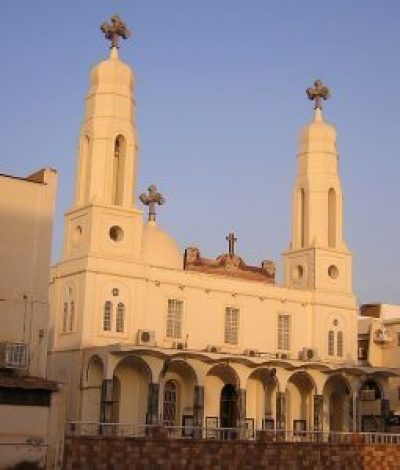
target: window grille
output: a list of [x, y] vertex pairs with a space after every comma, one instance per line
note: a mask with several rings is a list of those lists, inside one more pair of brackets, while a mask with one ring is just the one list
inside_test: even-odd
[[278, 350], [290, 350], [290, 315], [282, 314], [278, 316]]
[[343, 355], [343, 335], [342, 331], [339, 331], [337, 334], [337, 356], [342, 357]]
[[177, 385], [172, 381], [170, 380], [166, 382], [164, 389], [163, 412], [163, 424], [167, 426], [174, 426], [176, 421], [177, 401]]
[[174, 299], [169, 299], [168, 302], [167, 323], [166, 326], [166, 336], [169, 338], [182, 338], [182, 327], [183, 305], [183, 301], [178, 300]]
[[103, 318], [103, 330], [106, 331], [111, 331], [112, 323], [112, 302], [108, 301], [106, 301], [104, 305]]
[[63, 332], [67, 332], [68, 320], [68, 302], [64, 302], [63, 307], [63, 325], [62, 330]]
[[125, 306], [122, 302], [118, 303], [116, 315], [116, 332], [121, 333], [125, 332], [124, 331], [124, 322], [125, 310]]
[[328, 333], [328, 354], [329, 356], [333, 356], [334, 354], [334, 333], [331, 329]]
[[226, 307], [225, 312], [225, 343], [232, 344], [238, 344], [238, 340], [239, 318], [239, 309], [232, 307]]

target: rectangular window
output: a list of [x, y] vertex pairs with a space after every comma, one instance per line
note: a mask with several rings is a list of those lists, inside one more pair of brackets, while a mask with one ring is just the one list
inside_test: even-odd
[[337, 356], [342, 357], [343, 355], [343, 334], [340, 330], [337, 334]]
[[112, 304], [110, 301], [106, 301], [104, 305], [103, 318], [103, 330], [106, 331], [111, 331], [112, 323]]
[[278, 350], [290, 350], [290, 315], [284, 314], [280, 314], [278, 317]]
[[232, 344], [238, 344], [239, 317], [239, 309], [232, 307], [227, 307], [225, 310], [225, 343]]
[[71, 301], [70, 304], [70, 308], [69, 325], [69, 331], [72, 332], [74, 327], [75, 315], [75, 305], [74, 301]]
[[64, 302], [63, 307], [63, 325], [62, 330], [64, 333], [67, 332], [68, 320], [68, 302]]
[[333, 331], [331, 329], [328, 334], [328, 354], [329, 356], [333, 356], [334, 354], [334, 336], [335, 336]]
[[183, 306], [183, 301], [175, 299], [168, 299], [168, 307], [166, 329], [166, 336], [169, 338], [182, 338], [182, 328]]

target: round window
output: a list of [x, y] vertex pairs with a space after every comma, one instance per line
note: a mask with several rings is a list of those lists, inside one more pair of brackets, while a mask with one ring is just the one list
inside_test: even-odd
[[121, 227], [117, 226], [112, 226], [109, 231], [109, 235], [112, 241], [119, 242], [123, 240], [124, 234], [124, 233]]
[[339, 271], [337, 267], [338, 266], [332, 265], [331, 264], [328, 268], [328, 274], [332, 279], [336, 279], [339, 275]]
[[293, 280], [297, 281], [301, 279], [303, 279], [302, 278], [304, 274], [304, 269], [302, 265], [297, 265], [293, 268], [292, 272], [292, 276]]

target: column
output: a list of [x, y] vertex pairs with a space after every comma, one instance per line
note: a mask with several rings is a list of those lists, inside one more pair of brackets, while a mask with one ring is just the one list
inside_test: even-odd
[[111, 423], [113, 418], [113, 403], [114, 405], [113, 396], [113, 379], [105, 379], [102, 381], [101, 394], [101, 404], [100, 417], [102, 423]]
[[148, 400], [148, 404], [146, 418], [146, 424], [154, 425], [159, 423], [159, 383], [149, 383]]
[[285, 430], [286, 428], [286, 396], [285, 392], [277, 392], [276, 395], [276, 429], [279, 430]]
[[360, 422], [360, 413], [359, 398], [357, 392], [354, 392], [352, 398], [351, 415], [350, 417], [349, 430], [353, 432], [357, 432], [361, 429]]
[[193, 425], [197, 427], [203, 427], [204, 425], [204, 386], [195, 385], [194, 390], [193, 414]]
[[323, 395], [316, 394], [315, 396], [314, 394], [314, 431], [322, 431], [323, 429]]

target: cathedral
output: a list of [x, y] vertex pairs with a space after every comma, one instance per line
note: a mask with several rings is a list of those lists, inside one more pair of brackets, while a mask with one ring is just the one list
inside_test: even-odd
[[319, 79], [306, 92], [315, 105], [311, 119], [301, 131], [297, 157], [297, 175], [293, 186], [291, 242], [283, 255], [284, 272], [282, 286], [275, 282], [275, 262], [261, 259], [258, 266], [250, 265], [235, 252], [235, 237], [233, 233], [227, 235], [227, 252], [212, 260], [197, 246], [181, 251], [176, 240], [157, 224], [157, 209], [163, 202], [162, 189], [151, 185], [142, 193], [137, 186], [138, 133], [135, 124], [134, 72], [120, 57], [119, 40], [128, 38], [129, 32], [119, 17], [115, 16], [110, 24], [102, 24], [102, 30], [111, 44], [109, 56], [92, 69], [79, 140], [74, 204], [65, 215], [63, 259], [51, 269], [50, 301], [51, 309], [51, 338], [48, 363], [50, 379], [61, 382], [67, 422], [116, 423], [130, 426], [134, 433], [146, 425], [160, 425], [190, 429], [263, 429], [297, 431], [366, 431], [373, 415], [380, 424], [389, 412], [388, 387], [390, 370], [363, 365], [358, 361], [357, 340], [358, 305], [352, 288], [352, 255], [343, 237], [343, 195], [339, 172], [335, 128], [325, 120], [321, 103], [329, 97], [329, 90]]

